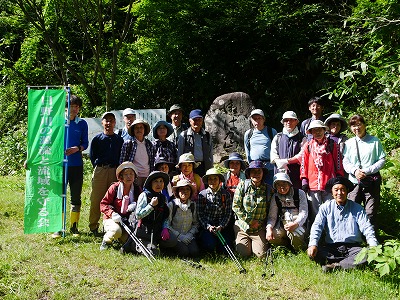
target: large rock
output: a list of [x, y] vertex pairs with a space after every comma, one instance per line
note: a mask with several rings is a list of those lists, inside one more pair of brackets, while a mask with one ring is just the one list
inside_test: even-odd
[[218, 96], [213, 102], [205, 117], [205, 122], [206, 130], [209, 131], [212, 137], [214, 146], [214, 162], [218, 162], [226, 158], [231, 152], [238, 152], [244, 155], [244, 143], [243, 138], [245, 131], [249, 129], [249, 116], [254, 107], [249, 95], [241, 92], [236, 92]]

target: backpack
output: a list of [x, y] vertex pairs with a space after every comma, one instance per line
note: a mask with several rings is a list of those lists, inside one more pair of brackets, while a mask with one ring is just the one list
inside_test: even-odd
[[[225, 208], [226, 206], [226, 201], [228, 194], [226, 193], [228, 193], [225, 189], [221, 188], [221, 197], [222, 207]], [[201, 195], [203, 198], [203, 204], [205, 204], [207, 198], [206, 197], [207, 193], [207, 189], [203, 190], [198, 194]]]
[[[246, 145], [248, 150], [250, 151], [250, 140], [253, 134], [254, 128], [251, 128], [248, 135], [247, 134]], [[267, 128], [267, 133], [270, 140], [272, 141], [273, 137], [273, 134], [272, 127], [266, 126]]]

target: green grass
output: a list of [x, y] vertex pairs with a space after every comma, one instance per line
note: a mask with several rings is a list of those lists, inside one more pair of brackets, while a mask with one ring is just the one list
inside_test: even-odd
[[[151, 265], [144, 256], [121, 255], [116, 248], [100, 252], [99, 247], [101, 240], [88, 236], [88, 201], [90, 190], [89, 186], [85, 184], [83, 196], [83, 208], [80, 229], [84, 233], [78, 238], [69, 236], [54, 241], [49, 234], [33, 235], [23, 235], [24, 177], [0, 177], [0, 189], [2, 193], [0, 208], [0, 299], [189, 299], [350, 299], [399, 299], [399, 284], [383, 280], [370, 270], [341, 271], [326, 275], [303, 253], [296, 255], [277, 252], [275, 260], [276, 275], [270, 278], [270, 268], [265, 279], [261, 276], [264, 271], [264, 261], [253, 258], [242, 262], [248, 274], [240, 274], [234, 264], [226, 257], [217, 257], [207, 256], [200, 261], [204, 269], [195, 269], [178, 259], [161, 258]], [[85, 182], [90, 182], [88, 177]]]

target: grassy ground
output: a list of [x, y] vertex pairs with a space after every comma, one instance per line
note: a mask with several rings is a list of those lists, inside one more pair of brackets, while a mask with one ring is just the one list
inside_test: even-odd
[[0, 177], [0, 188], [2, 195], [0, 206], [0, 299], [189, 299], [399, 299], [399, 286], [395, 283], [383, 281], [371, 270], [344, 272], [325, 274], [302, 253], [297, 255], [278, 253], [275, 259], [276, 276], [271, 277], [269, 268], [264, 279], [261, 275], [264, 271], [264, 262], [254, 258], [242, 262], [248, 274], [240, 274], [233, 263], [226, 257], [205, 257], [200, 262], [204, 269], [195, 269], [178, 259], [161, 258], [151, 265], [144, 256], [121, 255], [116, 247], [100, 253], [99, 248], [101, 240], [88, 236], [87, 230], [89, 187], [84, 187], [82, 220], [80, 224], [81, 236], [77, 238], [69, 235], [63, 239], [53, 240], [48, 234], [36, 235], [23, 235], [24, 177]]

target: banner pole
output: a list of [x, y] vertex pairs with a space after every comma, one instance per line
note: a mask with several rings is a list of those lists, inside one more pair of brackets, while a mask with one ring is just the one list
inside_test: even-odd
[[64, 154], [64, 158], [63, 162], [64, 164], [64, 182], [62, 199], [63, 199], [62, 211], [63, 219], [63, 223], [62, 236], [65, 237], [66, 233], [66, 227], [67, 205], [67, 196], [68, 174], [68, 156], [66, 155], [66, 151], [69, 147], [68, 143], [69, 141], [69, 136], [70, 114], [70, 94], [71, 96], [70, 87], [68, 86], [66, 87], [67, 93], [67, 109], [65, 127], [65, 131]]

